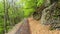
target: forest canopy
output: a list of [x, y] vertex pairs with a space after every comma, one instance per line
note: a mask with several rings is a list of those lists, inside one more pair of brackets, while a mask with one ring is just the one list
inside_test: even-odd
[[13, 27], [13, 26], [24, 18], [28, 17], [32, 14], [34, 14], [32, 13], [36, 11], [36, 7], [40, 6], [45, 2], [42, 0], [0, 0], [0, 33], [3, 34], [3, 32], [5, 32], [9, 31], [9, 29]]

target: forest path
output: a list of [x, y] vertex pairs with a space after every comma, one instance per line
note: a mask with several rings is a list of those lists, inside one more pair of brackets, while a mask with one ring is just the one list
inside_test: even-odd
[[49, 26], [47, 26], [40, 24], [40, 21], [38, 21], [34, 20], [31, 16], [31, 18], [29, 18], [29, 22], [31, 34], [60, 34], [60, 31], [56, 30], [51, 30], [53, 31], [49, 30]]
[[[60, 34], [60, 31], [56, 30], [52, 30], [52, 31], [49, 30], [49, 26], [45, 26], [40, 24], [40, 21], [37, 21], [35, 20], [31, 17], [29, 17], [27, 21], [27, 19], [23, 20], [23, 23], [19, 23], [12, 29], [13, 30], [8, 33], [11, 34]], [[15, 32], [14, 33], [14, 31], [15, 31]]]

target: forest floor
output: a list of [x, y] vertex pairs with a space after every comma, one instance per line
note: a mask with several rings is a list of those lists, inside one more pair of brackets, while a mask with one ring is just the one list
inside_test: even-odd
[[53, 31], [49, 30], [49, 26], [45, 26], [39, 23], [41, 22], [39, 21], [34, 20], [31, 16], [30, 18], [29, 16], [28, 21], [29, 22], [25, 23], [20, 24], [20, 23], [15, 26], [16, 27], [12, 29], [12, 33], [11, 30], [9, 34], [13, 34], [13, 31], [18, 31], [14, 34], [60, 34], [60, 31], [58, 30], [51, 30]]
[[39, 23], [41, 22], [39, 21], [34, 20], [31, 16], [31, 18], [29, 18], [29, 22], [31, 33], [32, 34], [60, 34], [60, 31], [58, 30], [51, 30], [53, 31], [49, 30], [49, 26], [47, 24], [46, 26]]

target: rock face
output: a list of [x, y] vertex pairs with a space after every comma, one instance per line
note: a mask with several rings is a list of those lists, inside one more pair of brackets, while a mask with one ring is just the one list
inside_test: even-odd
[[[41, 22], [45, 22], [43, 24], [45, 23], [46, 24], [58, 23], [60, 22], [60, 17], [58, 13], [60, 12], [56, 11], [51, 11], [53, 12], [47, 11], [48, 12], [43, 12], [43, 14], [41, 20], [45, 20]], [[57, 14], [56, 15], [56, 13], [57, 13]]]
[[54, 28], [58, 28], [56, 29], [60, 28], [60, 10], [57, 8], [53, 9], [55, 8], [51, 8], [51, 10], [44, 11], [42, 12], [41, 23], [45, 25], [50, 25]]
[[[38, 20], [38, 19], [41, 19], [41, 24], [44, 24], [44, 25], [51, 25], [51, 27], [53, 27], [53, 28], [57, 28], [57, 29], [60, 28], [60, 25], [59, 24], [60, 24], [60, 0], [58, 0], [58, 3], [57, 4], [56, 7], [52, 6], [51, 9], [49, 9], [45, 11], [41, 11], [44, 10], [43, 7], [46, 8], [46, 7], [43, 6], [42, 8], [38, 9], [35, 14], [33, 15], [34, 19]], [[48, 7], [48, 6], [47, 6]], [[54, 8], [53, 7], [54, 7]], [[42, 9], [42, 10], [41, 10]]]

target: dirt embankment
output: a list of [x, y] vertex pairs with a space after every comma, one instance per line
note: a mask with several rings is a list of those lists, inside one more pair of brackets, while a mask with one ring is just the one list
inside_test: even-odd
[[49, 26], [45, 26], [40, 24], [40, 21], [37, 21], [32, 18], [29, 18], [29, 23], [31, 34], [60, 34], [60, 31], [58, 30], [51, 30], [53, 31], [49, 30]]

